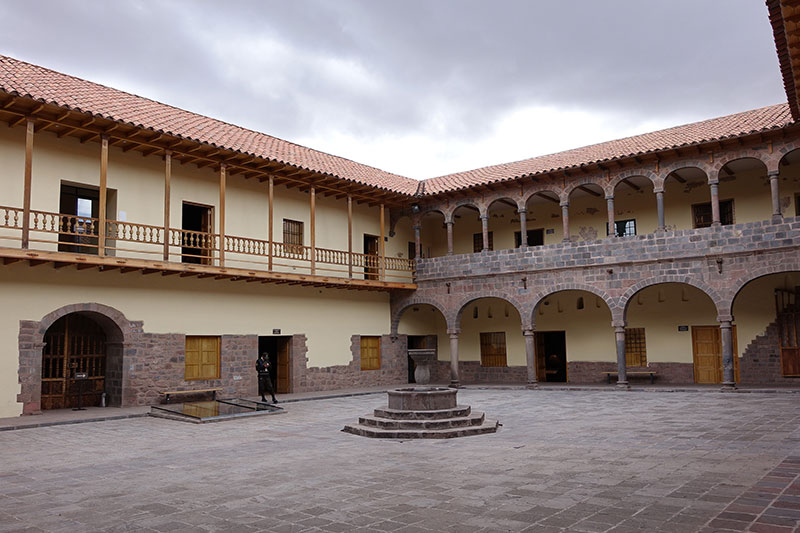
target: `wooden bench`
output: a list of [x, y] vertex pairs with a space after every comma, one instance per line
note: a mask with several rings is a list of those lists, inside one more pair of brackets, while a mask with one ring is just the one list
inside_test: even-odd
[[159, 394], [165, 395], [165, 403], [169, 403], [171, 396], [175, 395], [190, 394], [203, 393], [212, 392], [212, 399], [216, 400], [216, 393], [223, 390], [223, 388], [208, 388], [206, 389], [180, 390], [166, 391], [160, 391]]
[[[657, 373], [656, 371], [627, 371], [627, 376], [638, 375], [649, 375], [651, 384], [653, 384], [655, 377]], [[618, 376], [618, 371], [606, 371], [600, 373], [606, 375], [607, 379], [607, 383], [611, 384], [611, 375]]]

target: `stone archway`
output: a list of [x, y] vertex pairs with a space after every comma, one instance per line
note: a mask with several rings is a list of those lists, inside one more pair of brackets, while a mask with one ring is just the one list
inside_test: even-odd
[[38, 414], [42, 408], [42, 359], [46, 332], [59, 320], [70, 315], [85, 317], [98, 325], [105, 337], [106, 377], [105, 389], [108, 405], [124, 405], [125, 374], [123, 361], [126, 357], [135, 356], [135, 338], [141, 331], [141, 323], [129, 322], [122, 313], [111, 307], [96, 303], [84, 303], [64, 306], [46, 315], [39, 321], [21, 321], [19, 339], [19, 374], [20, 392], [17, 399], [23, 406], [23, 414]]

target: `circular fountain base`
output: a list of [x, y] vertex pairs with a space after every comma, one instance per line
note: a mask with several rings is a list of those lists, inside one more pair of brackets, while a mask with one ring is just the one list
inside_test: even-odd
[[497, 432], [498, 421], [486, 419], [483, 413], [471, 411], [471, 407], [457, 404], [457, 389], [438, 387], [410, 387], [388, 391], [388, 407], [375, 409], [373, 414], [360, 417], [359, 423], [345, 426], [343, 431], [362, 436], [377, 438], [419, 439], [424, 438], [451, 438]]

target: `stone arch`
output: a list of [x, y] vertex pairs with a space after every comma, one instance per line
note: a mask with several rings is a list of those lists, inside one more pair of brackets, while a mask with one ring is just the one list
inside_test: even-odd
[[732, 310], [735, 299], [747, 284], [759, 278], [774, 274], [781, 274], [793, 272], [800, 272], [800, 258], [790, 256], [794, 254], [786, 254], [781, 260], [769, 265], [749, 271], [746, 275], [738, 278], [730, 285], [731, 289], [726, 302], [729, 308]]
[[642, 177], [648, 179], [653, 185], [654, 189], [657, 187], [659, 179], [653, 172], [637, 169], [635, 170], [629, 170], [615, 174], [604, 188], [605, 196], [613, 196], [617, 185], [624, 180], [635, 177]]
[[663, 177], [662, 181], [666, 179], [673, 172], [688, 168], [695, 168], [700, 170], [708, 176], [711, 174], [711, 169], [709, 164], [705, 161], [693, 160], [687, 160], [683, 159], [681, 160], [677, 160], [665, 165], [660, 166], [659, 174]]
[[504, 200], [513, 203], [516, 207], [516, 209], [520, 209], [520, 200], [507, 195], [499, 195], [486, 202], [486, 211], [487, 215], [493, 205]]
[[530, 306], [527, 310], [531, 326], [535, 326], [535, 318], [539, 305], [547, 298], [557, 293], [574, 290], [588, 292], [601, 298], [606, 304], [611, 311], [612, 321], [616, 319], [619, 314], [617, 300], [609, 295], [607, 292], [595, 286], [581, 283], [561, 283], [550, 287], [537, 293], [529, 300]]
[[486, 298], [494, 298], [502, 300], [512, 305], [519, 314], [523, 323], [521, 325], [522, 329], [529, 329], [525, 323], [524, 305], [515, 298], [511, 297], [505, 291], [490, 291], [480, 294], [467, 297], [463, 299], [452, 309], [450, 313], [444, 316], [447, 318], [448, 328], [454, 331], [460, 331], [461, 321], [463, 313], [467, 306], [478, 300]]
[[471, 207], [478, 211], [480, 215], [486, 214], [479, 204], [469, 199], [465, 199], [457, 202], [449, 209], [442, 213], [445, 215], [445, 220], [450, 221], [454, 221], [454, 214], [457, 209], [461, 207]]
[[554, 187], [547, 187], [545, 188], [541, 188], [534, 191], [528, 193], [523, 199], [523, 205], [527, 208], [528, 204], [532, 198], [538, 195], [543, 195], [543, 193], [548, 193], [552, 194], [556, 198], [560, 200], [564, 191]]
[[[741, 159], [754, 159], [760, 161], [768, 171], [770, 168], [770, 160], [775, 158], [760, 150], [749, 148], [730, 152], [727, 152], [719, 156], [719, 158], [715, 158], [710, 170], [712, 170], [715, 178], [718, 178], [719, 171], [726, 165], [734, 161]], [[712, 172], [709, 172], [710, 176]]]
[[115, 378], [118, 382], [113, 385], [115, 391], [110, 396], [110, 405], [123, 405], [123, 376], [124, 370], [123, 357], [127, 356], [135, 342], [135, 335], [141, 331], [141, 323], [129, 321], [119, 310], [103, 304], [95, 303], [79, 303], [66, 305], [47, 314], [38, 321], [21, 321], [19, 339], [19, 374], [20, 392], [17, 398], [23, 405], [23, 414], [35, 414], [41, 411], [41, 396], [42, 350], [45, 346], [44, 339], [47, 330], [59, 319], [70, 314], [79, 314], [87, 316], [98, 323], [106, 331], [107, 357], [114, 359], [114, 368], [107, 367], [106, 373], [119, 372]]
[[720, 295], [711, 285], [702, 280], [690, 277], [686, 277], [677, 275], [661, 275], [642, 280], [629, 287], [618, 300], [619, 309], [622, 313], [618, 318], [622, 320], [621, 326], [626, 323], [629, 305], [635, 295], [643, 289], [656, 285], [670, 283], [686, 284], [699, 290], [708, 296], [712, 301], [717, 312], [718, 317], [726, 317], [730, 315], [730, 308], [728, 304], [728, 300]]
[[428, 305], [440, 312], [447, 322], [448, 331], [451, 329], [451, 324], [448, 318], [448, 314], [444, 312], [441, 306], [435, 301], [428, 299], [415, 297], [400, 304], [397, 308], [392, 311], [391, 328], [390, 330], [393, 337], [398, 336], [398, 330], [401, 319], [406, 310], [412, 307], [420, 305]]
[[597, 187], [604, 191], [603, 177], [596, 175], [590, 175], [570, 182], [564, 189], [561, 196], [562, 201], [568, 201], [571, 194], [578, 188], [582, 186], [592, 185]]

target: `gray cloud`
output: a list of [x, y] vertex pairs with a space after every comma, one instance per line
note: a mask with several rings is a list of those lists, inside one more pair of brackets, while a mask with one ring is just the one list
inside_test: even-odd
[[613, 113], [626, 123], [698, 119], [785, 101], [765, 5], [751, 0], [629, 0], [541, 2], [522, 0], [405, 0], [401, 2], [366, 0], [228, 1], [150, 1], [46, 0], [23, 3], [0, 0], [4, 30], [0, 38], [0, 52], [289, 139], [308, 137], [310, 131], [338, 130], [362, 138], [419, 133], [467, 140], [479, 138], [504, 114], [516, 108], [533, 105]]

